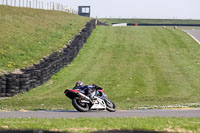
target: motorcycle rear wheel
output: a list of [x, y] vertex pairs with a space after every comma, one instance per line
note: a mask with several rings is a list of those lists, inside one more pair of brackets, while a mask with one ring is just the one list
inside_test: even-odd
[[[106, 103], [106, 110], [110, 112], [115, 112], [116, 111], [116, 107], [115, 104], [112, 101], [109, 100], [109, 102], [107, 100], [105, 100], [105, 103]], [[110, 102], [110, 103], [109, 102]]]
[[88, 112], [89, 110], [89, 105], [86, 103], [80, 103], [80, 99], [77, 97], [76, 97], [72, 99], [72, 104], [77, 111], [84, 112]]

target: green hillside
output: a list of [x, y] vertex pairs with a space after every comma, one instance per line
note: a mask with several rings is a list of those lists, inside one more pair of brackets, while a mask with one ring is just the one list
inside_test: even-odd
[[71, 40], [73, 36], [77, 34], [85, 25], [89, 18], [83, 17], [69, 13], [54, 11], [38, 10], [26, 8], [11, 7], [5, 6], [0, 6], [0, 73], [7, 71], [9, 72], [14, 70], [17, 68], [22, 68], [27, 66], [31, 66], [33, 63], [37, 63], [41, 58], [48, 55], [54, 51], [59, 50], [65, 46], [69, 40]]
[[94, 83], [104, 88], [109, 98], [116, 103], [118, 109], [132, 109], [138, 107], [144, 107], [172, 105], [177, 105], [195, 103], [200, 103], [200, 66], [200, 46], [190, 37], [185, 33], [181, 31], [168, 28], [165, 29], [160, 27], [104, 27], [100, 26], [94, 30], [87, 43], [73, 62], [65, 68], [52, 77], [52, 79], [43, 86], [33, 89], [30, 92], [7, 99], [1, 100], [0, 105], [1, 109], [21, 110], [22, 109], [30, 110], [47, 109], [66, 109], [64, 110], [74, 109], [71, 104], [71, 102], [63, 93], [66, 88], [72, 88], [77, 80], [81, 80], [86, 84], [90, 84]]

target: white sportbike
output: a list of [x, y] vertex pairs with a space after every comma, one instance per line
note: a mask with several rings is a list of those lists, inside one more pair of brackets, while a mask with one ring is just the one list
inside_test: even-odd
[[105, 110], [105, 109], [109, 111], [110, 112], [114, 112], [116, 111], [116, 107], [114, 103], [107, 98], [105, 92], [104, 94], [104, 89], [98, 90], [98, 88], [95, 92], [95, 94], [92, 99], [87, 96], [83, 93], [78, 90], [76, 90], [66, 89], [64, 92], [66, 96], [72, 100], [72, 104], [76, 110], [80, 111], [81, 112], [87, 112], [91, 110]]

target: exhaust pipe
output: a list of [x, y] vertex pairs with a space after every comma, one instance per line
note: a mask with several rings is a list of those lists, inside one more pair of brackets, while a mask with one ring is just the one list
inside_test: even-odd
[[80, 96], [83, 97], [88, 100], [91, 101], [91, 99], [85, 95], [79, 92], [80, 93], [76, 93]]

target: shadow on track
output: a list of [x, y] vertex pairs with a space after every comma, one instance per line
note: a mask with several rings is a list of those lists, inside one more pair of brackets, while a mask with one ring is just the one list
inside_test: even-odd
[[[77, 113], [75, 112], [80, 113], [81, 113], [81, 112], [74, 110], [36, 110], [36, 111], [49, 112], [68, 112], [71, 113], [69, 112], [73, 113]], [[87, 112], [105, 112], [105, 110], [90, 110]], [[84, 113], [86, 113], [85, 111]]]
[[[0, 133], [68, 133], [70, 132], [65, 132], [51, 131], [36, 130], [0, 130]], [[111, 130], [107, 131], [102, 131], [90, 132], [93, 133], [166, 133], [164, 132], [149, 131], [141, 130]]]
[[77, 112], [79, 111], [73, 110], [37, 110], [37, 111], [50, 112]]
[[111, 130], [107, 131], [101, 131], [91, 132], [94, 133], [166, 133], [164, 132], [151, 131], [143, 130]]
[[70, 133], [68, 132], [62, 132], [54, 131], [50, 131], [36, 130], [0, 130], [0, 133]]

